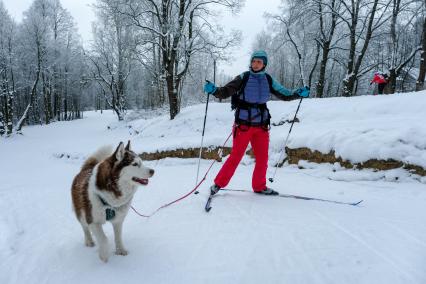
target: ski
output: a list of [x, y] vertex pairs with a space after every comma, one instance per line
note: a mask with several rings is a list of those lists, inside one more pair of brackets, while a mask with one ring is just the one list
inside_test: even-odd
[[212, 199], [214, 195], [210, 194], [207, 201], [205, 205], [205, 211], [208, 212], [210, 211], [212, 207], [211, 207], [210, 203], [211, 204]]
[[[305, 200], [319, 201], [324, 202], [346, 205], [356, 206], [360, 204], [363, 200], [362, 200], [355, 202], [346, 202], [333, 200], [325, 199], [310, 197], [296, 195], [279, 193], [278, 197], [287, 198], [291, 198]], [[221, 188], [223, 189], [220, 190], [227, 191], [243, 192], [248, 193], [254, 193], [251, 191], [240, 189]]]

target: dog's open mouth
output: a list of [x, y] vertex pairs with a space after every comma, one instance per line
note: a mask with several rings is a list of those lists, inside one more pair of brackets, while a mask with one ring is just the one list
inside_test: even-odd
[[133, 177], [132, 180], [142, 185], [147, 185], [148, 183], [148, 179], [143, 179], [135, 177]]

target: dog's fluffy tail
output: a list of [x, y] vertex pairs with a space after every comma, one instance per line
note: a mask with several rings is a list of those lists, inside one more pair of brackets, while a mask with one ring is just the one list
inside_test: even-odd
[[113, 153], [113, 149], [111, 145], [107, 145], [100, 148], [94, 153], [90, 156], [90, 158], [94, 158], [100, 162], [101, 161], [108, 157]]
[[92, 168], [97, 164], [108, 157], [113, 153], [113, 149], [112, 146], [108, 145], [109, 146], [104, 146], [100, 148], [88, 158], [85, 162], [82, 167], [82, 170], [89, 169], [87, 168]]

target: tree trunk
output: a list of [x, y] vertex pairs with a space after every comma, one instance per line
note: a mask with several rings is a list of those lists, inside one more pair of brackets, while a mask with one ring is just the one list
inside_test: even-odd
[[389, 77], [387, 87], [387, 94], [391, 94], [395, 93], [396, 87], [396, 83], [398, 75], [395, 68], [391, 68], [390, 70], [389, 68]]
[[6, 121], [5, 115], [2, 113], [5, 112], [6, 114], [6, 102], [3, 98], [3, 97], [1, 93], [1, 88], [0, 91], [0, 136], [2, 136], [6, 133], [6, 129], [5, 125], [7, 124]]
[[[326, 70], [330, 49], [331, 42], [337, 25], [337, 16], [335, 12], [331, 13], [331, 24], [329, 32], [327, 36], [325, 35], [323, 13], [322, 2], [320, 1], [318, 5], [320, 16], [320, 25], [322, 37], [322, 59], [320, 65], [320, 69], [319, 78], [317, 84], [317, 97], [321, 98], [324, 96], [325, 80]], [[331, 9], [334, 11], [335, 9], [335, 0], [331, 1]]]
[[13, 93], [9, 93], [6, 97], [7, 112], [6, 114], [8, 118], [8, 119], [6, 122], [6, 133], [7, 135], [11, 135], [13, 131], [13, 107], [14, 95]]
[[309, 74], [308, 81], [308, 87], [311, 88], [312, 86], [312, 81], [313, 75], [315, 71], [317, 68], [318, 61], [320, 53], [320, 48], [318, 43], [317, 42], [316, 49], [316, 53], [315, 57], [314, 64]]
[[45, 123], [48, 124], [50, 123], [52, 115], [51, 103], [51, 99], [49, 87], [47, 81], [46, 75], [43, 72], [42, 77], [43, 89], [44, 109]]
[[5, 126], [4, 128], [5, 123], [3, 114], [1, 110], [0, 111], [0, 136], [3, 136], [5, 133]]
[[64, 116], [63, 120], [67, 121], [68, 119], [68, 100], [66, 96], [64, 99]]
[[10, 76], [11, 84], [8, 84], [8, 86], [9, 92], [7, 98], [8, 111], [7, 115], [10, 119], [7, 123], [6, 128], [7, 126], [7, 134], [8, 136], [12, 134], [13, 132], [13, 123], [14, 111], [15, 91], [16, 93], [15, 84], [15, 78], [13, 68], [13, 64], [12, 57], [13, 53], [12, 42], [12, 38], [9, 38], [8, 42], [9, 62], [9, 68], [10, 68], [9, 72]]
[[166, 79], [167, 86], [167, 90], [169, 102], [170, 114], [170, 119], [173, 120], [179, 112], [178, 100], [178, 96], [177, 87], [175, 87], [174, 77], [169, 75]]
[[7, 71], [7, 67], [5, 63], [0, 73], [1, 75], [2, 73], [2, 83], [0, 87], [0, 135], [2, 135], [6, 133], [7, 129], [7, 125], [12, 122], [13, 117], [10, 117], [11, 113], [9, 109], [11, 107], [9, 99], [10, 93], [8, 82]]
[[324, 42], [322, 53], [322, 59], [320, 65], [320, 69], [319, 76], [316, 88], [317, 88], [317, 93], [316, 97], [321, 98], [322, 98], [324, 94], [325, 82], [325, 77], [326, 69], [330, 47], [330, 42], [328, 42], [330, 41]]
[[38, 106], [37, 99], [37, 87], [40, 75], [40, 71], [38, 69], [36, 73], [36, 78], [34, 82], [31, 90], [30, 99], [30, 106], [32, 106], [28, 109], [31, 110], [32, 114], [33, 123], [37, 123], [36, 122], [38, 118], [36, 111], [37, 113], [37, 104]]
[[358, 20], [358, 15], [356, 12], [356, 14], [352, 16], [352, 20], [350, 30], [350, 46], [349, 57], [347, 67], [347, 72], [346, 76], [343, 81], [343, 86], [342, 95], [346, 97], [352, 96], [353, 94], [353, 88], [355, 79], [355, 75], [353, 74], [354, 70], [354, 66], [356, 50], [356, 31]]
[[416, 91], [420, 91], [424, 89], [424, 83], [426, 72], [426, 18], [425, 16], [423, 23], [422, 42], [422, 47], [420, 63], [419, 70], [419, 74], [418, 78], [416, 82]]
[[42, 50], [41, 43], [39, 39], [36, 40], [37, 54], [37, 65], [36, 78], [33, 85], [31, 92], [30, 99], [30, 106], [32, 106], [28, 109], [31, 111], [32, 117], [32, 123], [36, 123], [38, 119], [39, 120], [41, 124], [40, 118], [40, 114], [38, 113], [39, 109], [38, 107], [37, 92], [37, 86], [40, 78], [42, 65]]
[[21, 134], [21, 130], [25, 120], [26, 120], [26, 119], [28, 115], [28, 113], [31, 107], [31, 103], [29, 103], [26, 108], [23, 115], [22, 116], [18, 122], [17, 121], [16, 132], [19, 134]]
[[387, 90], [389, 90], [385, 93], [389, 93], [391, 94], [395, 93], [396, 87], [396, 80], [398, 75], [396, 70], [397, 60], [398, 44], [397, 31], [396, 33], [397, 20], [400, 10], [400, 0], [393, 0], [393, 7], [390, 30], [390, 34], [392, 46], [391, 57], [391, 66], [389, 69], [389, 76]]

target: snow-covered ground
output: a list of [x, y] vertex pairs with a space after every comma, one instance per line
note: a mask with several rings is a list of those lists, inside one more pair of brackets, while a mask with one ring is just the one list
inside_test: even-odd
[[[167, 116], [118, 123], [111, 112], [87, 112], [82, 120], [24, 128], [24, 135], [0, 140], [0, 274], [0, 283], [307, 283], [404, 283], [426, 284], [426, 180], [401, 170], [382, 172], [345, 170], [337, 165], [320, 165], [302, 162], [303, 170], [288, 165], [278, 170], [272, 187], [280, 192], [343, 201], [365, 200], [357, 207], [320, 202], [261, 196], [238, 192], [222, 192], [214, 199], [211, 213], [205, 213], [203, 207], [212, 181], [220, 168], [221, 162], [215, 165], [200, 189], [200, 193], [162, 210], [147, 220], [130, 211], [124, 225], [124, 243], [131, 254], [125, 257], [112, 255], [106, 265], [97, 257], [97, 248], [84, 247], [83, 234], [71, 208], [70, 189], [72, 180], [86, 157], [100, 146], [130, 139], [136, 152], [199, 146], [205, 105], [184, 108], [175, 120], [170, 121]], [[295, 124], [289, 143], [292, 148], [305, 146], [325, 152], [332, 150], [344, 158], [356, 162], [374, 158], [384, 159], [391, 158], [426, 167], [426, 129], [425, 125], [426, 92], [388, 96], [303, 100], [299, 117], [301, 123]], [[155, 169], [156, 173], [147, 187], [141, 187], [133, 201], [134, 207], [143, 214], [151, 213], [160, 206], [187, 193], [195, 186], [197, 159], [165, 159], [145, 163]], [[204, 145], [221, 145], [230, 132], [232, 120], [229, 104], [210, 103]], [[230, 188], [249, 189], [254, 161], [245, 157], [230, 184]], [[274, 164], [279, 155], [279, 149], [289, 129], [288, 123], [271, 128], [270, 164]], [[293, 118], [297, 102], [271, 102], [272, 122]], [[106, 229], [113, 255], [112, 229], [107, 223]], [[200, 175], [204, 174], [212, 161], [202, 161]]]

